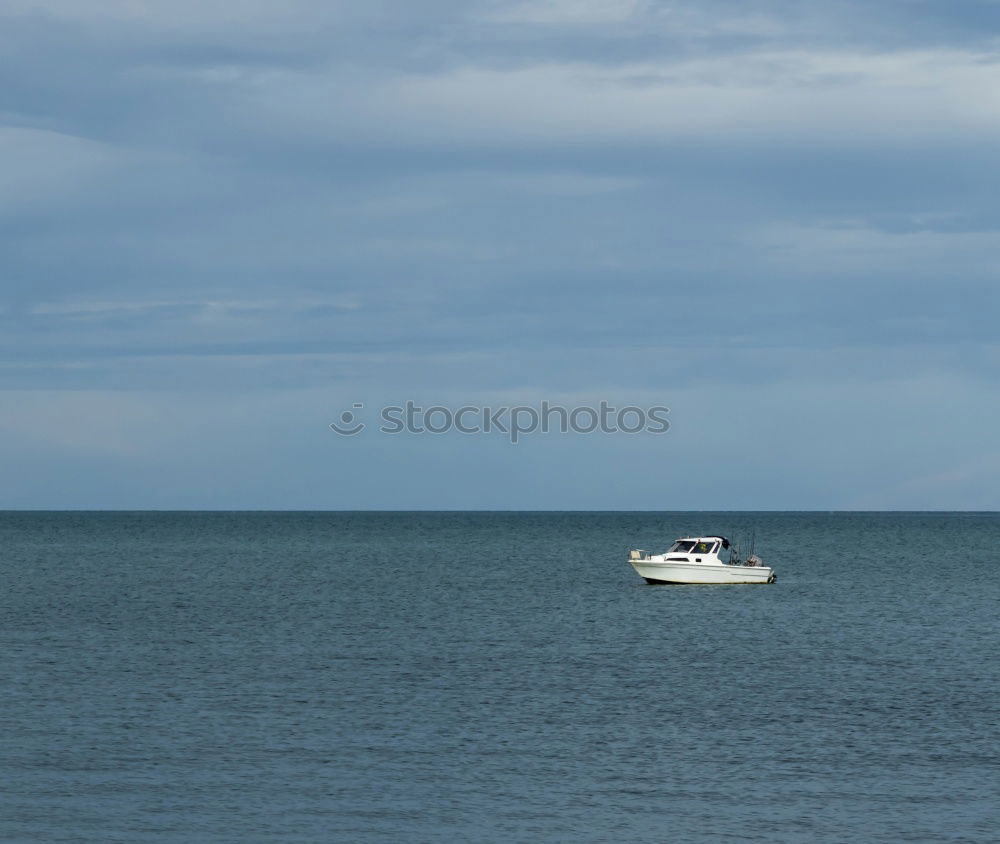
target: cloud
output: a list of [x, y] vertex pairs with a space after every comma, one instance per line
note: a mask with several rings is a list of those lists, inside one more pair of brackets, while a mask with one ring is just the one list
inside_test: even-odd
[[45, 130], [14, 126], [0, 126], [0, 213], [37, 208], [60, 198], [79, 197], [82, 192], [94, 190], [108, 174], [121, 166], [122, 150], [87, 139]]
[[[371, 430], [350, 441], [332, 435], [326, 424], [360, 398], [355, 385], [259, 392], [34, 391], [10, 394], [15, 401], [0, 406], [0, 457], [6, 465], [26, 469], [23, 483], [6, 485], [2, 506], [225, 508], [367, 507], [552, 508], [555, 503], [585, 509], [749, 509], [852, 508], [989, 508], [996, 450], [987, 450], [976, 468], [967, 445], [985, 443], [997, 410], [995, 394], [975, 382], [941, 373], [873, 382], [860, 372], [820, 380], [806, 375], [771, 385], [733, 385], [725, 391], [706, 383], [622, 393], [639, 404], [670, 404], [672, 428], [666, 436], [535, 436], [515, 446], [497, 437], [388, 437]], [[535, 397], [525, 390], [444, 390], [428, 382], [424, 395], [435, 403], [510, 403]], [[598, 397], [616, 399], [614, 394], [556, 389], [546, 397], [574, 406]], [[952, 404], [934, 400], [945, 394], [968, 412], [956, 426]], [[403, 386], [393, 399], [422, 398]], [[685, 477], [684, 485], [664, 485], [663, 477]], [[377, 418], [377, 404], [366, 404], [369, 422]]]
[[[350, 121], [367, 119], [382, 127], [394, 114], [409, 123], [419, 140], [453, 138], [466, 142], [542, 144], [585, 138], [588, 144], [622, 143], [628, 146], [656, 141], [703, 139], [751, 142], [801, 143], [806, 139], [824, 145], [880, 144], [890, 141], [908, 146], [917, 135], [922, 139], [1000, 129], [1000, 104], [995, 83], [995, 55], [943, 51], [900, 53], [889, 56], [845, 53], [766, 53], [604, 68], [570, 63], [506, 69], [464, 68], [446, 74], [410, 76], [384, 83], [375, 103], [382, 115], [354, 112]], [[322, 86], [310, 95], [310, 80], [305, 77], [297, 87], [301, 96], [316, 105], [305, 110], [322, 123]], [[281, 115], [295, 121], [294, 101], [284, 100]]]
[[[597, 501], [573, 490], [606, 489], [623, 474], [643, 475], [651, 460], [692, 472], [722, 452], [769, 485], [773, 502], [851, 503], [866, 483], [874, 503], [935, 502], [932, 480], [947, 468], [920, 456], [951, 431], [955, 465], [967, 466], [990, 442], [986, 426], [966, 428], [942, 411], [931, 428], [912, 421], [929, 394], [958, 394], [988, 420], [998, 375], [995, 338], [1000, 109], [996, 85], [1000, 5], [967, 1], [818, 4], [594, 0], [328, 3], [16, 0], [0, 9], [0, 197], [2, 269], [0, 377], [11, 460], [39, 469], [36, 501], [65, 473], [56, 457], [91, 478], [102, 461], [120, 461], [106, 501], [131, 499], [150, 471], [166, 479], [160, 502], [179, 502], [176, 490], [233, 473], [227, 501], [291, 461], [311, 465], [326, 441], [303, 439], [303, 426], [326, 416], [325, 404], [417, 390], [428, 396], [577, 394], [663, 396], [689, 406], [683, 446], [607, 444], [596, 450], [505, 452], [421, 452], [403, 444], [392, 458], [416, 472], [483, 461], [510, 484], [489, 500], [499, 507], [545, 465], [578, 485], [552, 491], [581, 506]], [[835, 459], [816, 445], [837, 437], [823, 410], [855, 401], [880, 409], [875, 438], [858, 424]], [[364, 500], [376, 507], [389, 481], [406, 482], [373, 445], [337, 466], [373, 480]], [[985, 477], [964, 475], [949, 482], [954, 501], [982, 501]], [[281, 436], [230, 434], [242, 413]], [[320, 466], [302, 500], [350, 505], [348, 498], [323, 497]], [[476, 492], [472, 481], [454, 497], [442, 487], [436, 500], [458, 506]], [[275, 454], [256, 469], [241, 469], [246, 452]], [[630, 503], [659, 500], [652, 481]], [[869, 469], [888, 450], [886, 475]], [[908, 431], [893, 452], [897, 423]]]
[[483, 16], [486, 21], [538, 24], [604, 24], [612, 22], [623, 22], [636, 19], [644, 9], [645, 3], [641, 0], [539, 0], [535, 2], [498, 3]]
[[350, 13], [350, 4], [331, 0], [320, 3], [313, 0], [286, 0], [278, 4], [272, 0], [242, 0], [238, 4], [227, 0], [174, 0], [168, 5], [151, 0], [11, 0], [4, 6], [4, 16], [15, 18], [31, 17], [44, 20], [107, 25], [116, 22], [139, 24], [148, 26], [207, 30], [222, 26], [229, 27], [250, 25], [261, 28], [278, 25], [306, 27], [303, 17], [310, 18], [325, 11], [331, 19]]
[[844, 221], [810, 226], [782, 224], [762, 230], [756, 236], [757, 242], [767, 251], [770, 265], [777, 270], [792, 273], [801, 278], [839, 278], [845, 280], [877, 276], [898, 278], [903, 275], [912, 281], [951, 279], [957, 267], [961, 267], [961, 280], [968, 282], [992, 282], [1000, 268], [1000, 227], [983, 231], [947, 231], [920, 229], [913, 231], [884, 231], [867, 225], [861, 221]]

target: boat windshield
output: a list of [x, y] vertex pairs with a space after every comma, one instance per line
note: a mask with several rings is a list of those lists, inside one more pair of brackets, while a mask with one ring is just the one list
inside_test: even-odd
[[696, 542], [679, 540], [674, 543], [668, 550], [668, 553], [673, 552], [687, 553], [691, 551]]
[[712, 542], [698, 542], [695, 546], [694, 553], [699, 554], [708, 554], [712, 552], [716, 546], [716, 543]]

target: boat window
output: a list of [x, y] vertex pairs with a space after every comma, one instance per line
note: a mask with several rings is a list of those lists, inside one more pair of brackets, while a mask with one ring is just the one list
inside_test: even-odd
[[686, 553], [690, 552], [695, 545], [695, 543], [691, 541], [677, 541], [668, 549], [668, 553], [673, 552]]
[[714, 542], [706, 542], [702, 541], [695, 544], [694, 553], [699, 554], [709, 554], [711, 550], [714, 546]]

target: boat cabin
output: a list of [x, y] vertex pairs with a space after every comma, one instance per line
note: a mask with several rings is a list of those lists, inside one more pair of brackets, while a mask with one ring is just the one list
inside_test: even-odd
[[720, 536], [712, 536], [708, 537], [686, 537], [677, 539], [664, 555], [665, 559], [670, 560], [674, 559], [687, 561], [694, 558], [713, 556], [722, 557], [722, 553], [730, 549], [731, 545], [727, 538]]

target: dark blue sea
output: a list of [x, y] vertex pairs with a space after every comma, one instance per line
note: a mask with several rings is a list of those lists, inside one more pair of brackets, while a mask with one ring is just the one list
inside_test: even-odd
[[[997, 841], [1000, 798], [998, 638], [1000, 607], [1000, 515], [966, 513], [8, 513], [0, 514], [0, 840], [5, 842], [884, 841]], [[758, 554], [778, 572], [770, 586], [648, 586], [624, 562], [629, 546], [660, 550], [678, 534], [744, 533], [755, 528]]]

